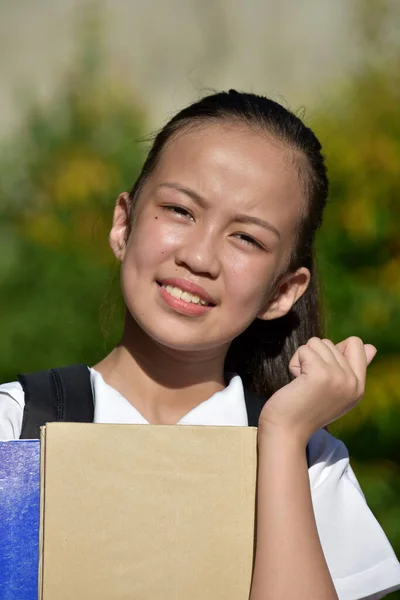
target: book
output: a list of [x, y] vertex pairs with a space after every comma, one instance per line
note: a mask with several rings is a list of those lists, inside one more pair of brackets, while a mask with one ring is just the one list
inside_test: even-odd
[[39, 599], [44, 600], [124, 600], [128, 598], [144, 600], [175, 600], [180, 597], [195, 600], [248, 600], [253, 562], [257, 445], [257, 429], [249, 427], [223, 427], [50, 423], [42, 431], [41, 526]]
[[38, 440], [19, 440], [13, 441], [0, 442], [0, 600], [38, 600], [39, 530], [40, 476], [40, 444]]

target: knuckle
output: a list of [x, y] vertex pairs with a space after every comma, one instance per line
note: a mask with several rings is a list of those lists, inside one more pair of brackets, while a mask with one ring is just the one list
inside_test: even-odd
[[360, 337], [356, 336], [352, 336], [348, 338], [348, 341], [354, 344], [363, 345], [363, 341]]
[[303, 355], [304, 356], [308, 356], [308, 357], [312, 356], [312, 353], [309, 351], [313, 349], [311, 347], [308, 343], [302, 346], [301, 347], [301, 352]]

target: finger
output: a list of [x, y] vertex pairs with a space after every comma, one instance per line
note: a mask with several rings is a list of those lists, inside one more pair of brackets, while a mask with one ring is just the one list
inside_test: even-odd
[[370, 364], [376, 355], [377, 353], [377, 348], [371, 344], [364, 344], [364, 349], [366, 354], [367, 364], [368, 365]]
[[312, 366], [314, 367], [317, 363], [325, 362], [316, 351], [315, 351], [307, 345], [304, 345], [299, 347], [295, 354], [293, 356], [289, 364], [289, 369], [290, 373], [296, 377], [302, 374], [307, 374]]
[[[371, 344], [364, 344], [364, 350], [366, 355], [367, 365], [371, 363], [377, 352], [377, 351], [376, 347]], [[354, 338], [346, 338], [348, 339], [344, 340], [336, 345], [336, 347], [342, 352], [340, 353], [344, 353], [346, 348], [349, 341], [349, 340], [354, 339]]]
[[347, 361], [342, 352], [338, 347], [338, 345], [336, 345], [330, 340], [325, 338], [321, 341], [328, 347], [329, 347], [335, 357], [335, 358], [342, 369], [346, 371], [350, 371], [351, 369]]
[[299, 353], [300, 348], [298, 348], [294, 355], [292, 357], [289, 364], [288, 368], [291, 374], [296, 377], [300, 375], [301, 371]]
[[318, 353], [323, 360], [329, 365], [334, 366], [338, 366], [338, 361], [336, 355], [336, 353], [332, 351], [332, 345], [334, 348], [334, 344], [332, 342], [331, 346], [325, 343], [321, 338], [313, 337], [308, 341], [307, 345], [311, 347], [314, 351]]
[[357, 337], [350, 337], [340, 343], [337, 347], [342, 353], [360, 383], [364, 384], [366, 375], [367, 361], [366, 351], [365, 350], [363, 341]]

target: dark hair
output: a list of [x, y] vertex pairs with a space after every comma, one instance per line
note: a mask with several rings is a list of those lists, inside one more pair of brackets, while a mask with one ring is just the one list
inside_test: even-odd
[[210, 122], [236, 122], [258, 131], [263, 130], [275, 140], [285, 145], [290, 149], [308, 204], [308, 208], [301, 220], [295, 245], [286, 272], [293, 271], [304, 265], [312, 272], [311, 282], [307, 290], [287, 315], [273, 321], [264, 321], [257, 319], [240, 335], [233, 341], [227, 355], [225, 366], [226, 370], [238, 373], [242, 378], [245, 386], [264, 397], [268, 397], [292, 379], [288, 366], [291, 358], [299, 346], [306, 343], [310, 337], [322, 335], [319, 292], [313, 254], [313, 249], [315, 234], [320, 225], [328, 194], [328, 180], [320, 143], [312, 131], [294, 114], [279, 104], [263, 96], [230, 90], [205, 97], [185, 108], [175, 115], [157, 134], [140, 174], [130, 193], [132, 216], [137, 198], [145, 182], [153, 172], [165, 147], [178, 132]]

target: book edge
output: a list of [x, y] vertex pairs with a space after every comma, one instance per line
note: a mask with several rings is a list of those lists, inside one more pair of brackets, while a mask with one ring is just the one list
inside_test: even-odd
[[38, 600], [43, 600], [43, 584], [44, 540], [44, 516], [45, 494], [45, 458], [46, 436], [46, 426], [40, 427], [40, 515], [39, 538], [39, 558], [38, 581]]

